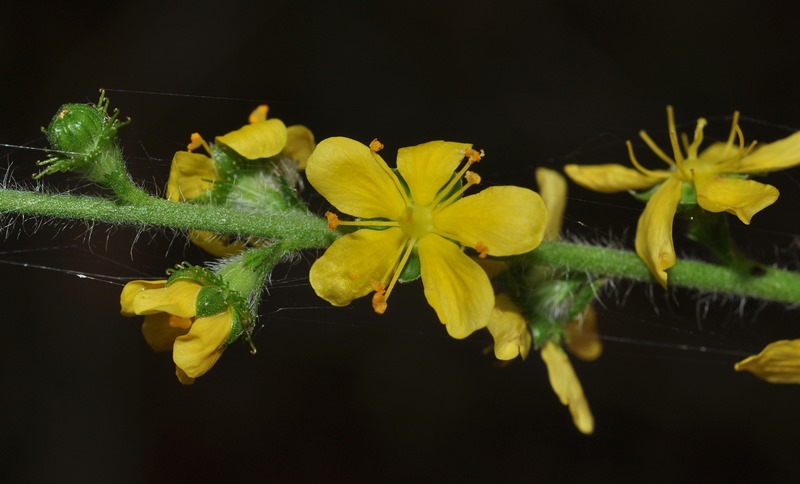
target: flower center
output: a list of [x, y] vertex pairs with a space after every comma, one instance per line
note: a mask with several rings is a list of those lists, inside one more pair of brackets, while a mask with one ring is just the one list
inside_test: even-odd
[[416, 206], [412, 206], [407, 208], [405, 212], [399, 219], [399, 224], [404, 233], [408, 238], [417, 240], [434, 231], [433, 218], [433, 212], [431, 208], [427, 206], [423, 207]]

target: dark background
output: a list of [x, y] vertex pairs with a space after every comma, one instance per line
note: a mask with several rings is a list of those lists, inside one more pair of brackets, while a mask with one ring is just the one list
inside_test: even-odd
[[[315, 297], [303, 276], [313, 255], [274, 274], [275, 285], [264, 302], [255, 358], [235, 344], [210, 373], [189, 388], [178, 385], [169, 356], [153, 354], [141, 339], [138, 320], [118, 315], [119, 277], [161, 277], [165, 268], [184, 260], [199, 262], [204, 256], [173, 233], [73, 224], [69, 227], [10, 217], [1, 257], [3, 413], [0, 434], [5, 477], [16, 482], [486, 481], [490, 480], [791, 482], [796, 470], [799, 390], [794, 386], [772, 386], [731, 370], [734, 362], [772, 340], [797, 336], [798, 310], [678, 291], [667, 295], [646, 286], [619, 283], [600, 310], [601, 330], [608, 339], [601, 360], [575, 364], [598, 423], [593, 437], [580, 436], [551, 390], [538, 355], [500, 369], [482, 350], [491, 342], [483, 333], [458, 342], [449, 338], [424, 301], [419, 283], [400, 287], [386, 316], [375, 317], [366, 300], [336, 310]], [[151, 191], [162, 190], [171, 157], [196, 130], [211, 138], [240, 126], [256, 103], [269, 102], [272, 116], [311, 127], [319, 139], [340, 134], [367, 142], [377, 135], [387, 146], [387, 161], [397, 148], [434, 139], [474, 142], [488, 153], [479, 170], [486, 184], [511, 182], [532, 188], [534, 166], [628, 161], [623, 143], [643, 127], [665, 145], [665, 104], [674, 104], [681, 129], [692, 132], [697, 116], [709, 118], [708, 139], [726, 137], [733, 109], [742, 110], [746, 138], [771, 141], [800, 128], [796, 13], [779, 2], [473, 2], [262, 2], [252, 5], [163, 6], [161, 1], [123, 3], [3, 4], [0, 37], [0, 143], [46, 148], [40, 131], [63, 102], [95, 102], [101, 87], [133, 124], [122, 131], [131, 170]], [[797, 269], [797, 170], [769, 176], [783, 196], [746, 229], [732, 219], [738, 239], [758, 259]], [[604, 197], [573, 187], [566, 230], [581, 238], [629, 246], [641, 206], [624, 195]], [[14, 179], [25, 184], [41, 152], [1, 147], [2, 166], [13, 165]], [[82, 182], [62, 175], [45, 181], [47, 187], [76, 188]], [[25, 263], [102, 275], [102, 279], [15, 265]], [[680, 254], [703, 256], [689, 241], [675, 237]], [[660, 162], [638, 143], [640, 159], [654, 167]], [[308, 192], [313, 207], [324, 202]]]

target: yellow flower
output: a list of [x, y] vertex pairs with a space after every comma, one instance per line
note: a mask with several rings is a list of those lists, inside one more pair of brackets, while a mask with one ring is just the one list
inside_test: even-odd
[[[542, 239], [546, 216], [544, 204], [537, 194], [527, 189], [510, 186], [491, 187], [477, 194], [461, 198], [462, 193], [481, 179], [467, 169], [482, 157], [470, 144], [436, 141], [399, 149], [396, 174], [376, 152], [382, 147], [376, 139], [369, 147], [351, 139], [338, 137], [322, 141], [309, 159], [306, 169], [309, 182], [338, 210], [362, 219], [354, 222], [339, 222], [335, 215], [329, 214], [330, 226], [351, 225], [363, 227], [335, 241], [310, 269], [310, 282], [319, 296], [336, 306], [344, 306], [374, 290], [373, 307], [380, 314], [386, 309], [386, 302], [412, 254], [418, 254], [425, 296], [452, 337], [463, 338], [486, 325], [494, 303], [494, 295], [488, 278], [478, 265], [460, 250], [459, 245], [473, 248], [483, 255], [504, 256], [528, 252], [538, 246]], [[454, 176], [454, 172], [464, 157], [468, 158], [464, 167]], [[463, 175], [467, 182], [460, 188], [456, 187]]]
[[224, 344], [230, 335], [233, 315], [231, 309], [209, 316], [197, 317], [196, 302], [198, 295], [204, 286], [197, 282], [185, 279], [178, 279], [167, 286], [165, 280], [149, 281], [138, 280], [128, 283], [123, 289], [120, 299], [122, 316], [145, 315], [142, 331], [145, 339], [154, 351], [173, 351], [173, 359], [176, 365], [176, 375], [182, 384], [191, 384], [214, 366], [224, 350]]
[[760, 378], [771, 383], [800, 383], [800, 340], [783, 340], [769, 343], [761, 353], [749, 357], [735, 364], [735, 371], [748, 371]]
[[707, 123], [705, 119], [698, 119], [692, 143], [682, 134], [683, 150], [679, 143], [672, 108], [667, 106], [670, 139], [674, 158], [670, 157], [655, 144], [644, 130], [638, 134], [659, 158], [670, 166], [666, 170], [647, 170], [636, 160], [631, 143], [627, 143], [630, 159], [635, 169], [613, 164], [589, 166], [567, 165], [564, 170], [571, 179], [586, 188], [605, 193], [647, 189], [659, 185], [650, 198], [638, 222], [635, 244], [637, 253], [661, 285], [667, 287], [667, 271], [677, 262], [672, 238], [673, 219], [685, 188], [695, 191], [697, 204], [703, 209], [714, 213], [726, 211], [735, 215], [745, 224], [749, 224], [753, 215], [775, 202], [779, 194], [775, 187], [747, 179], [751, 175], [786, 169], [800, 163], [800, 133], [796, 133], [782, 140], [757, 147], [754, 143], [746, 147], [742, 132], [738, 125], [739, 112], [734, 113], [731, 130], [726, 143], [714, 143], [701, 152], [697, 152], [703, 140], [703, 129]]
[[[280, 155], [293, 161], [298, 169], [303, 169], [308, 158], [315, 146], [313, 134], [307, 127], [300, 125], [286, 127], [280, 119], [267, 119], [268, 105], [260, 105], [249, 116], [249, 124], [215, 139], [216, 143], [229, 149], [248, 160], [254, 160], [274, 157]], [[182, 202], [194, 200], [209, 195], [215, 184], [222, 181], [223, 177], [217, 164], [211, 156], [213, 148], [197, 133], [193, 133], [186, 151], [177, 152], [173, 158], [165, 197], [171, 201]], [[242, 241], [232, 241], [229, 236], [206, 231], [195, 230], [190, 232], [190, 241], [212, 254], [218, 256], [229, 256], [242, 251], [248, 245]], [[202, 146], [207, 154], [192, 152]]]

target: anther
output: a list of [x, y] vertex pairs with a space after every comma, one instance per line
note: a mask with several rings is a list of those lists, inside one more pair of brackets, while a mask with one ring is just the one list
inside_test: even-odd
[[327, 219], [328, 225], [328, 231], [332, 231], [336, 229], [340, 223], [338, 217], [335, 213], [328, 211], [326, 211], [325, 215]]
[[470, 185], [475, 185], [480, 184], [481, 180], [481, 178], [478, 174], [471, 171], [467, 171], [465, 175], [466, 182]]
[[475, 163], [480, 161], [485, 155], [484, 150], [477, 151], [471, 148], [464, 149], [464, 156], [468, 158], [469, 163]]
[[376, 138], [370, 142], [369, 147], [371, 151], [376, 152], [376, 153], [380, 151], [384, 148], [384, 144], [383, 144]]
[[372, 299], [372, 303], [374, 311], [378, 314], [383, 314], [387, 308], [387, 304], [385, 296], [386, 289], [383, 285], [377, 281], [373, 280], [371, 283], [375, 292]]
[[488, 254], [489, 248], [479, 241], [476, 245], [475, 249], [478, 253], [478, 257], [482, 259], [486, 258]]
[[211, 153], [211, 148], [200, 135], [199, 133], [192, 133], [190, 137], [190, 142], [187, 146], [187, 151], [191, 152], [196, 149], [202, 146], [210, 155]]
[[269, 109], [268, 105], [264, 104], [260, 105], [253, 110], [249, 116], [248, 121], [250, 124], [254, 124], [258, 122], [265, 121], [267, 118], [268, 111]]

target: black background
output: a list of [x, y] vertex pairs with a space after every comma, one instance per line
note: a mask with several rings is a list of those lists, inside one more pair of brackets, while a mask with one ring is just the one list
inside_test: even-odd
[[[575, 363], [597, 421], [595, 436], [580, 436], [551, 391], [539, 356], [500, 369], [482, 351], [490, 341], [484, 334], [461, 341], [450, 340], [423, 299], [419, 283], [400, 287], [386, 316], [376, 317], [365, 299], [344, 310], [326, 307], [302, 278], [314, 253], [292, 267], [280, 267], [263, 307], [257, 357], [235, 344], [211, 372], [189, 388], [177, 384], [169, 356], [152, 354], [140, 337], [139, 321], [118, 316], [119, 285], [60, 272], [4, 265], [1, 279], [3, 420], [0, 434], [5, 475], [16, 482], [413, 481], [563, 480], [568, 481], [790, 481], [796, 468], [799, 390], [794, 386], [771, 386], [731, 370], [739, 357], [781, 337], [797, 337], [797, 311], [747, 301], [738, 317], [739, 301], [718, 301], [698, 320], [708, 296], [620, 284], [600, 311], [601, 331], [610, 338], [632, 338], [635, 343], [610, 340], [597, 363]], [[256, 4], [169, 6], [143, 1], [123, 3], [3, 4], [0, 37], [0, 143], [46, 147], [40, 131], [63, 102], [94, 102], [99, 88], [108, 88], [112, 103], [135, 122], [123, 130], [124, 149], [134, 174], [152, 191], [162, 190], [171, 157], [196, 130], [210, 138], [240, 126], [256, 103], [269, 102], [272, 116], [312, 127], [318, 139], [340, 134], [367, 142], [377, 135], [386, 145], [387, 161], [397, 148], [434, 139], [474, 142], [488, 153], [479, 170], [486, 184], [513, 183], [532, 188], [534, 166], [627, 161], [624, 142], [643, 127], [664, 145], [665, 104], [674, 104], [681, 129], [692, 131], [696, 117], [709, 117], [708, 138], [725, 138], [733, 109], [742, 110], [745, 136], [769, 142], [800, 128], [796, 13], [775, 2], [470, 2], [260, 2]], [[72, 224], [68, 229], [17, 218], [4, 243], [2, 260], [115, 276], [156, 278], [175, 262], [203, 260], [201, 253], [170, 233]], [[782, 197], [746, 230], [732, 219], [738, 238], [755, 257], [796, 269], [797, 172], [771, 175]], [[640, 207], [626, 196], [601, 196], [573, 187], [566, 230], [580, 237], [630, 246]], [[2, 147], [3, 165], [13, 164], [14, 179], [25, 183], [42, 153]], [[82, 182], [62, 175], [45, 182], [48, 187], [74, 188]], [[691, 243], [676, 237], [679, 253], [703, 256]], [[641, 159], [653, 167], [659, 162], [638, 145]], [[325, 202], [308, 192], [313, 207], [322, 208]], [[628, 289], [627, 305], [616, 303]]]

